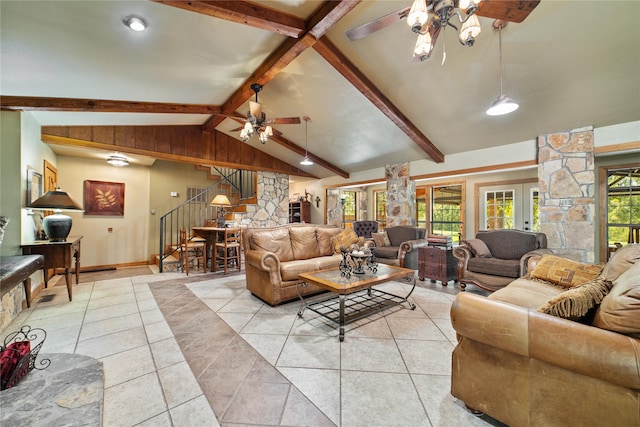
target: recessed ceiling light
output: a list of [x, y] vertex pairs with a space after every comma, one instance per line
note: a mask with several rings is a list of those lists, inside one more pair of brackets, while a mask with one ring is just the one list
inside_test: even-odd
[[123, 23], [129, 28], [134, 31], [140, 32], [145, 30], [147, 28], [147, 24], [144, 19], [138, 16], [134, 15], [129, 15], [123, 19]]

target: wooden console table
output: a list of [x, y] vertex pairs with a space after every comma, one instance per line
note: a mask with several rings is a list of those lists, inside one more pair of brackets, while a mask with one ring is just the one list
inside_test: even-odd
[[427, 278], [440, 281], [444, 287], [451, 280], [457, 280], [457, 267], [458, 261], [454, 256], [451, 248], [443, 249], [436, 247], [422, 247], [418, 249], [418, 276], [421, 281]]
[[81, 247], [80, 242], [83, 236], [69, 236], [66, 242], [51, 242], [47, 240], [30, 242], [21, 245], [23, 255], [39, 254], [44, 256], [44, 279], [45, 289], [48, 285], [48, 269], [64, 268], [69, 301], [72, 301], [72, 284], [71, 275], [72, 259], [75, 258], [75, 266], [76, 284], [79, 283], [80, 261]]

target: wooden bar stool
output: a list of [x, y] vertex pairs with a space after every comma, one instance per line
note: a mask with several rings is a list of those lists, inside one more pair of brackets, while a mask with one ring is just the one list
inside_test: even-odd
[[195, 262], [198, 270], [201, 268], [206, 272], [205, 258], [204, 255], [205, 246], [204, 242], [191, 242], [187, 236], [186, 230], [181, 228], [179, 231], [179, 253], [181, 270], [187, 275], [189, 274], [190, 263]]
[[218, 260], [222, 261], [225, 275], [227, 273], [227, 269], [232, 262], [238, 270], [241, 271], [241, 228], [238, 227], [234, 228], [226, 228], [222, 234], [222, 241], [216, 242], [214, 248], [213, 271], [216, 272], [218, 265]]

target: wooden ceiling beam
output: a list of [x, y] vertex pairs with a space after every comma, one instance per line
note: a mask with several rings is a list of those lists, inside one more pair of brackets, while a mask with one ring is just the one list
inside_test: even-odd
[[237, 0], [228, 1], [218, 0], [209, 1], [159, 0], [153, 0], [159, 3], [194, 12], [262, 29], [284, 35], [289, 37], [298, 38], [305, 30], [305, 23], [304, 19], [255, 3]]
[[130, 113], [151, 113], [200, 114], [216, 114], [222, 111], [221, 106], [200, 104], [188, 104], [145, 102], [114, 100], [83, 99], [73, 98], [28, 97], [21, 96], [0, 96], [0, 108], [6, 110], [35, 111], [63, 111], [86, 112], [107, 112]]
[[435, 146], [388, 98], [330, 41], [326, 37], [322, 37], [312, 47], [385, 115], [437, 163], [444, 163], [444, 154], [438, 150]]

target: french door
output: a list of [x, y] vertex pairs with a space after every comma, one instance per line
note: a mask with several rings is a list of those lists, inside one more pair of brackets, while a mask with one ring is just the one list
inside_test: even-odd
[[527, 231], [539, 231], [538, 210], [538, 198], [537, 182], [521, 183], [478, 186], [478, 230], [517, 229]]

